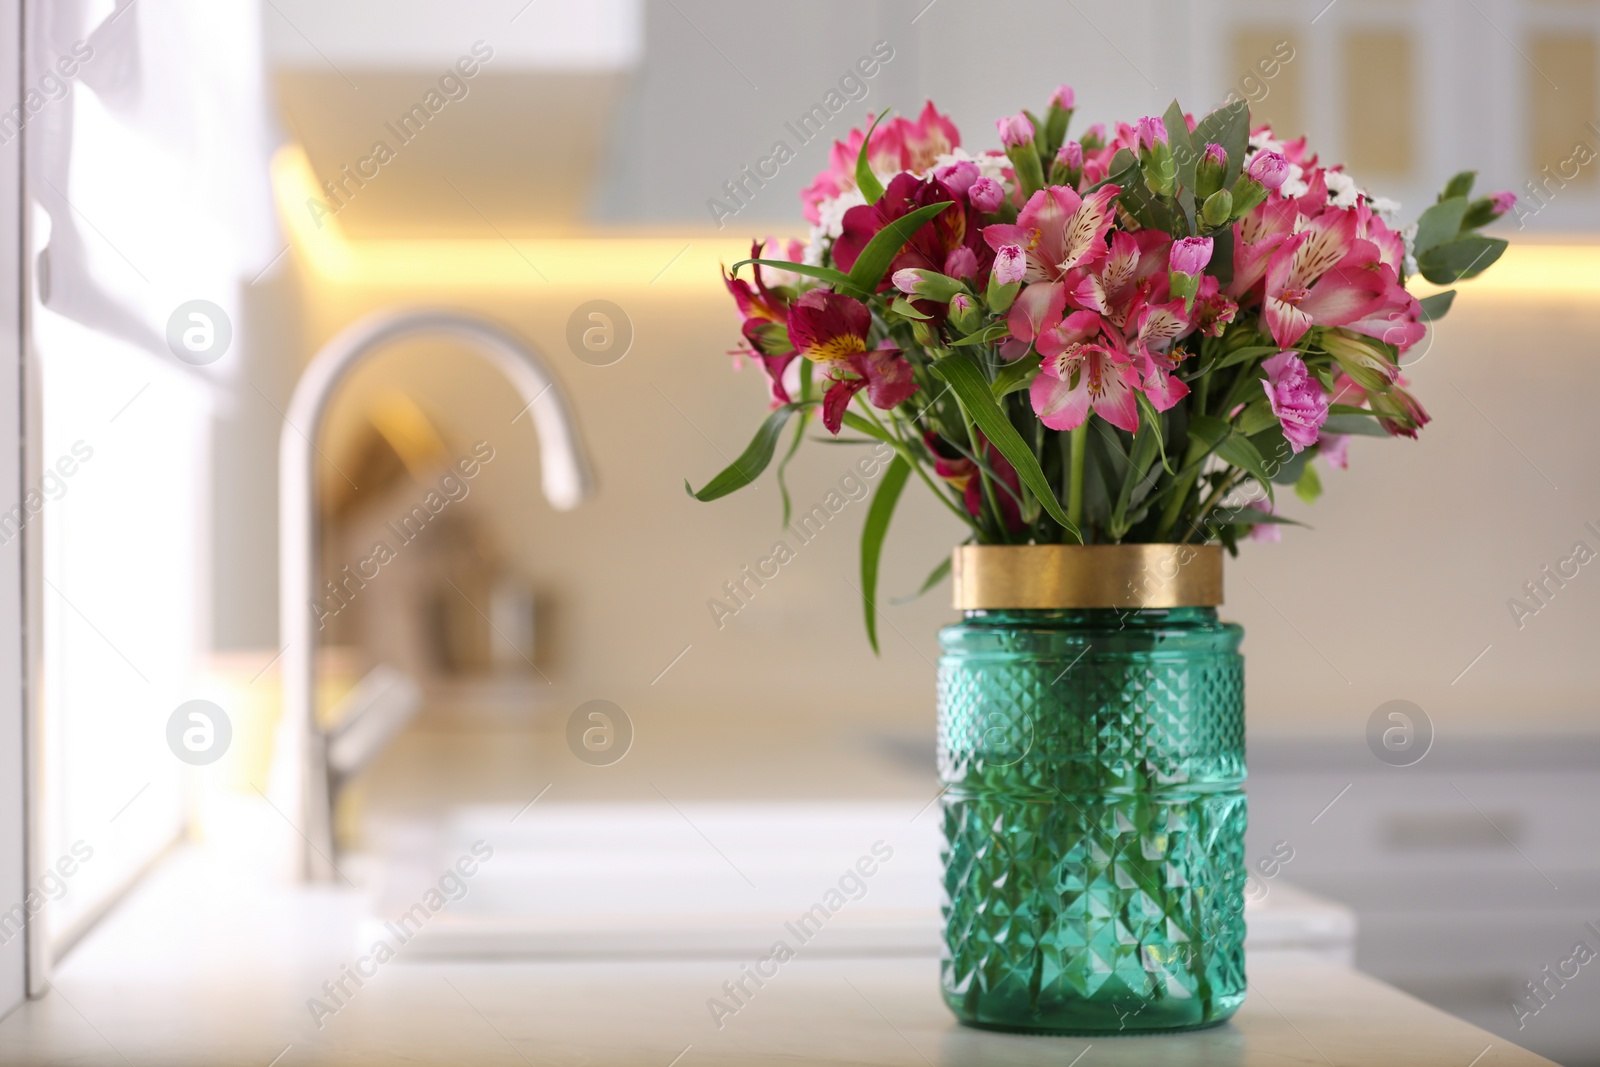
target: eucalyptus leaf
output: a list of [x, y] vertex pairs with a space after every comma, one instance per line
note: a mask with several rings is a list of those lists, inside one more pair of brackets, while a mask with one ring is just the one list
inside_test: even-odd
[[1191, 142], [1202, 147], [1211, 143], [1219, 144], [1227, 152], [1228, 158], [1222, 188], [1231, 188], [1241, 171], [1249, 148], [1250, 114], [1248, 103], [1242, 99], [1236, 99], [1198, 120]]
[[1418, 263], [1424, 278], [1435, 284], [1445, 285], [1476, 276], [1496, 261], [1508, 246], [1506, 240], [1469, 233], [1418, 255]]
[[1419, 300], [1424, 321], [1431, 322], [1443, 317], [1451, 309], [1457, 290], [1451, 289], [1425, 297]]
[[1331, 414], [1321, 428], [1322, 432], [1330, 434], [1343, 435], [1389, 436], [1376, 420], [1372, 412], [1365, 415], [1347, 414]]
[[1465, 198], [1457, 197], [1443, 200], [1427, 208], [1417, 221], [1418, 228], [1414, 243], [1414, 253], [1419, 257], [1430, 249], [1455, 239], [1461, 233], [1461, 224], [1469, 203]]
[[1469, 198], [1477, 175], [1476, 171], [1469, 170], [1459, 172], [1451, 178], [1439, 196], [1439, 200], [1442, 201], [1457, 197]]

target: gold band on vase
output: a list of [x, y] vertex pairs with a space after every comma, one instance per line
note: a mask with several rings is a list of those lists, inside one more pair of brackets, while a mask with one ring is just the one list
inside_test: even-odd
[[954, 548], [952, 564], [953, 606], [959, 610], [1210, 607], [1223, 603], [1223, 549], [1217, 545], [1148, 544], [1103, 545], [967, 545]]

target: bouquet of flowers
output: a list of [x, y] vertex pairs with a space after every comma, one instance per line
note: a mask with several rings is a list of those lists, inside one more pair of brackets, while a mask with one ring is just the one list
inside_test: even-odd
[[1401, 374], [1402, 358], [1451, 305], [1453, 289], [1418, 300], [1406, 287], [1416, 274], [1439, 286], [1477, 275], [1501, 256], [1507, 242], [1477, 232], [1513, 207], [1513, 193], [1472, 198], [1473, 172], [1457, 175], [1412, 227], [1395, 228], [1396, 203], [1366, 194], [1340, 166], [1323, 166], [1305, 145], [1251, 125], [1247, 103], [1237, 100], [1196, 121], [1175, 102], [1163, 115], [1067, 138], [1075, 94], [1061, 86], [1040, 116], [1026, 111], [997, 122], [1001, 150], [967, 152], [953, 123], [929, 103], [917, 119], [880, 119], [833, 146], [830, 166], [802, 194], [809, 241], [759, 241], [724, 280], [743, 318], [743, 348], [767, 376], [773, 408], [747, 450], [693, 496], [713, 500], [748, 484], [771, 463], [790, 418], [799, 418], [778, 470], [779, 484], [815, 413], [830, 435], [887, 443], [895, 454], [873, 494], [861, 548], [868, 631], [876, 646], [873, 601], [883, 537], [903, 487], [914, 474], [968, 527], [976, 543], [1220, 542], [1235, 554], [1240, 537], [1277, 534], [1274, 492], [1287, 485], [1308, 502], [1321, 492], [1315, 458], [1344, 469], [1349, 435], [1414, 436], [1430, 419]]

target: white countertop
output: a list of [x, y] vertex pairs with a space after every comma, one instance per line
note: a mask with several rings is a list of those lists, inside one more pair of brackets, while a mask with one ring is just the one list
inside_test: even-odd
[[957, 1025], [939, 998], [936, 959], [808, 957], [803, 950], [718, 1029], [706, 1002], [739, 974], [741, 960], [540, 962], [440, 961], [397, 956], [381, 966], [318, 1028], [307, 1001], [365, 951], [359, 939], [369, 901], [351, 889], [267, 888], [193, 849], [164, 863], [58, 970], [54, 991], [0, 1021], [0, 1064], [163, 1065], [441, 1064], [731, 1065], [844, 1063], [882, 1065], [1162, 1064], [1495, 1067], [1549, 1063], [1351, 970], [1326, 963], [1273, 962], [1252, 964], [1250, 997], [1232, 1023], [1209, 1031], [1173, 1036], [1080, 1039], [1019, 1036], [974, 1031]]

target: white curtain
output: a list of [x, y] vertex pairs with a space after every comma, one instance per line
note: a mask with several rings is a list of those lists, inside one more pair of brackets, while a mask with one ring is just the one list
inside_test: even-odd
[[49, 880], [42, 917], [46, 942], [60, 949], [86, 927], [183, 830], [185, 786], [195, 773], [167, 748], [166, 721], [179, 704], [196, 697], [209, 637], [207, 581], [211, 434], [220, 388], [240, 364], [227, 355], [201, 368], [177, 359], [167, 345], [168, 321], [182, 304], [209, 300], [237, 325], [242, 294], [280, 253], [267, 182], [271, 133], [263, 78], [258, 7], [244, 0], [38, 0], [29, 4], [28, 96], [23, 102], [35, 267], [32, 346], [42, 374], [42, 483], [26, 521], [43, 557], [40, 766], [33, 855], [36, 876], [67, 856], [72, 874]]

